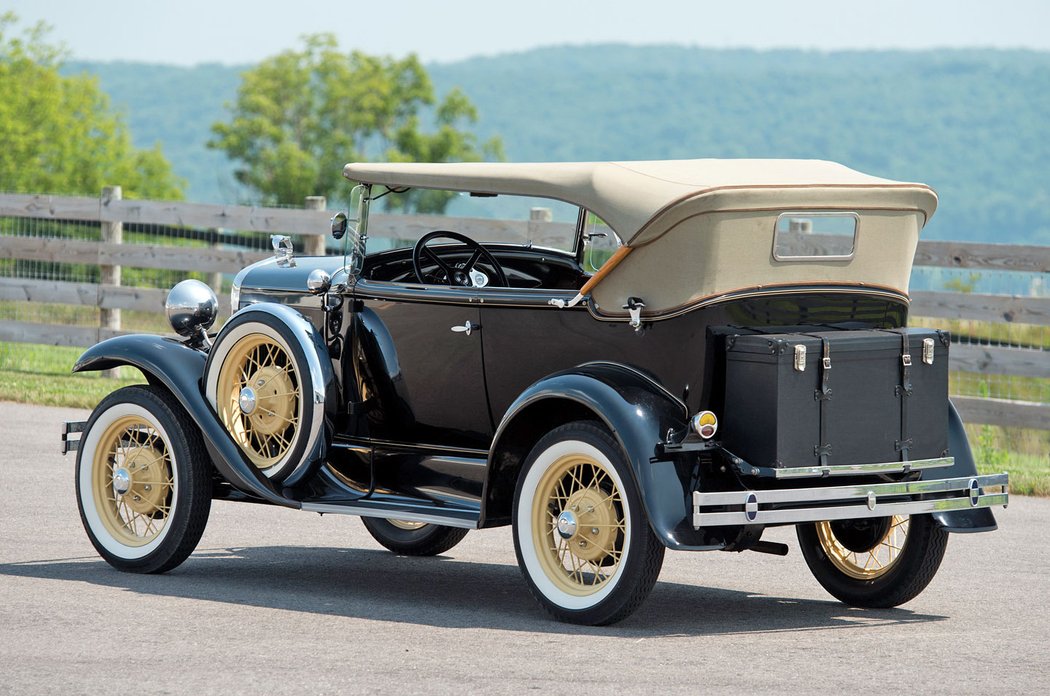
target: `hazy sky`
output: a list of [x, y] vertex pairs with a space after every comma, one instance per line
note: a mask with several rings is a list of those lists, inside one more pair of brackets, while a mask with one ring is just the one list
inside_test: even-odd
[[873, 48], [988, 47], [1050, 49], [1050, 0], [756, 0], [719, 1], [621, 0], [592, 1], [552, 0], [506, 3], [495, 0], [395, 0], [391, 2], [284, 0], [223, 1], [217, 0], [6, 0], [0, 4], [0, 11], [11, 9], [24, 21], [44, 20], [54, 27], [51, 39], [65, 43], [75, 58], [90, 60], [129, 60], [190, 65], [203, 62], [249, 63], [296, 45], [300, 34], [333, 31], [343, 47], [399, 56], [413, 51], [427, 61], [447, 61], [478, 55], [518, 51], [544, 45], [604, 42], [669, 43], [716, 47], [795, 47], [827, 50]]

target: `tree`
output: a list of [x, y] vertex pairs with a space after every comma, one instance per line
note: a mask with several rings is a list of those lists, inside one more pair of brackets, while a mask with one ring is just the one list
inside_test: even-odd
[[[502, 156], [501, 145], [496, 138], [480, 145], [475, 135], [459, 127], [476, 123], [478, 113], [463, 92], [454, 89], [437, 104], [430, 78], [414, 54], [402, 59], [370, 56], [360, 52], [342, 53], [333, 34], [305, 36], [302, 50], [289, 50], [268, 59], [244, 73], [230, 121], [215, 123], [209, 147], [220, 149], [241, 166], [235, 174], [239, 181], [257, 192], [264, 204], [298, 204], [308, 195], [338, 196], [344, 189], [340, 173], [345, 162], [374, 160], [435, 162], [472, 161]], [[450, 198], [431, 192], [419, 192], [409, 197], [398, 197], [401, 206], [424, 212], [442, 211]], [[423, 118], [433, 121], [434, 131], [425, 133], [420, 126]]]
[[142, 150], [134, 148], [122, 116], [114, 111], [95, 79], [84, 76], [64, 77], [60, 73], [64, 50], [47, 43], [48, 28], [43, 22], [11, 36], [18, 19], [12, 12], [0, 15], [0, 94], [5, 95], [0, 101], [0, 191], [95, 195], [106, 185], [121, 185], [126, 198], [181, 199], [185, 183], [175, 176], [159, 148]]

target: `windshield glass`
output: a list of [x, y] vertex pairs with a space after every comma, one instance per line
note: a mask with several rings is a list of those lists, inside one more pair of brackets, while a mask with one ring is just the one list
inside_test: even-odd
[[622, 242], [612, 229], [603, 220], [593, 213], [587, 212], [585, 220], [583, 239], [585, 243], [584, 262], [585, 270], [592, 273], [598, 271], [618, 249], [622, 246]]
[[505, 195], [500, 196], [438, 191], [410, 190], [389, 190], [377, 185], [373, 190], [368, 229], [368, 252], [373, 253], [395, 248], [410, 247], [423, 235], [436, 230], [447, 230], [464, 234], [478, 242], [498, 243], [551, 248], [571, 253], [574, 247], [579, 207], [565, 202], [545, 198]]

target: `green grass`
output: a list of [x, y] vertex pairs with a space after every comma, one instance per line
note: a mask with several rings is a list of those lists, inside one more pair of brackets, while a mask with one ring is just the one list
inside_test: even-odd
[[955, 396], [973, 396], [983, 398], [997, 398], [1040, 403], [1050, 403], [1050, 379], [1015, 375], [987, 374], [951, 371], [950, 376], [950, 395]]
[[1004, 452], [999, 464], [989, 465], [986, 460], [978, 460], [978, 471], [982, 474], [988, 474], [1006, 472], [1010, 475], [1009, 489], [1011, 493], [1037, 496], [1050, 497], [1050, 455], [1030, 455], [1008, 452]]
[[143, 377], [111, 379], [90, 375], [76, 375], [58, 376], [1, 370], [0, 375], [0, 400], [55, 406], [61, 406], [93, 409], [107, 394], [125, 385], [146, 383]]
[[[38, 302], [31, 303], [8, 301], [0, 301], [0, 320], [6, 319], [36, 323], [57, 325], [99, 327], [99, 308], [92, 306], [68, 305]], [[121, 310], [121, 326], [124, 331], [153, 333], [172, 333], [171, 328], [163, 312], [163, 307], [159, 307], [157, 312]], [[12, 353], [20, 353], [23, 346], [31, 352], [35, 349], [44, 348], [56, 348], [45, 346], [31, 346], [23, 344], [5, 344], [12, 347]], [[69, 367], [79, 354], [79, 349], [61, 347], [57, 350], [72, 351]]]
[[1010, 474], [1010, 491], [1029, 495], [1050, 496], [1050, 430], [1036, 430], [985, 425], [967, 425], [966, 430], [980, 474], [1006, 472]]
[[1006, 322], [992, 322], [972, 320], [950, 320], [938, 318], [909, 317], [909, 326], [948, 330], [955, 337], [966, 337], [973, 342], [1020, 346], [1050, 350], [1050, 328], [1043, 326]]
[[108, 394], [117, 389], [127, 385], [144, 383], [145, 379], [137, 369], [128, 367], [119, 368], [119, 378], [108, 378], [97, 372], [74, 374], [70, 372], [72, 365], [83, 351], [79, 348], [44, 346], [0, 342], [0, 400], [56, 406], [92, 408]]

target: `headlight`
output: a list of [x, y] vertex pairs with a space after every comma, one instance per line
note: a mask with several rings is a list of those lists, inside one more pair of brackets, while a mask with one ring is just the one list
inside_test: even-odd
[[212, 326], [217, 316], [218, 302], [215, 294], [210, 287], [198, 280], [189, 279], [176, 284], [169, 293], [165, 302], [165, 309], [169, 322], [176, 333], [185, 336], [193, 336], [203, 329], [205, 331]]

